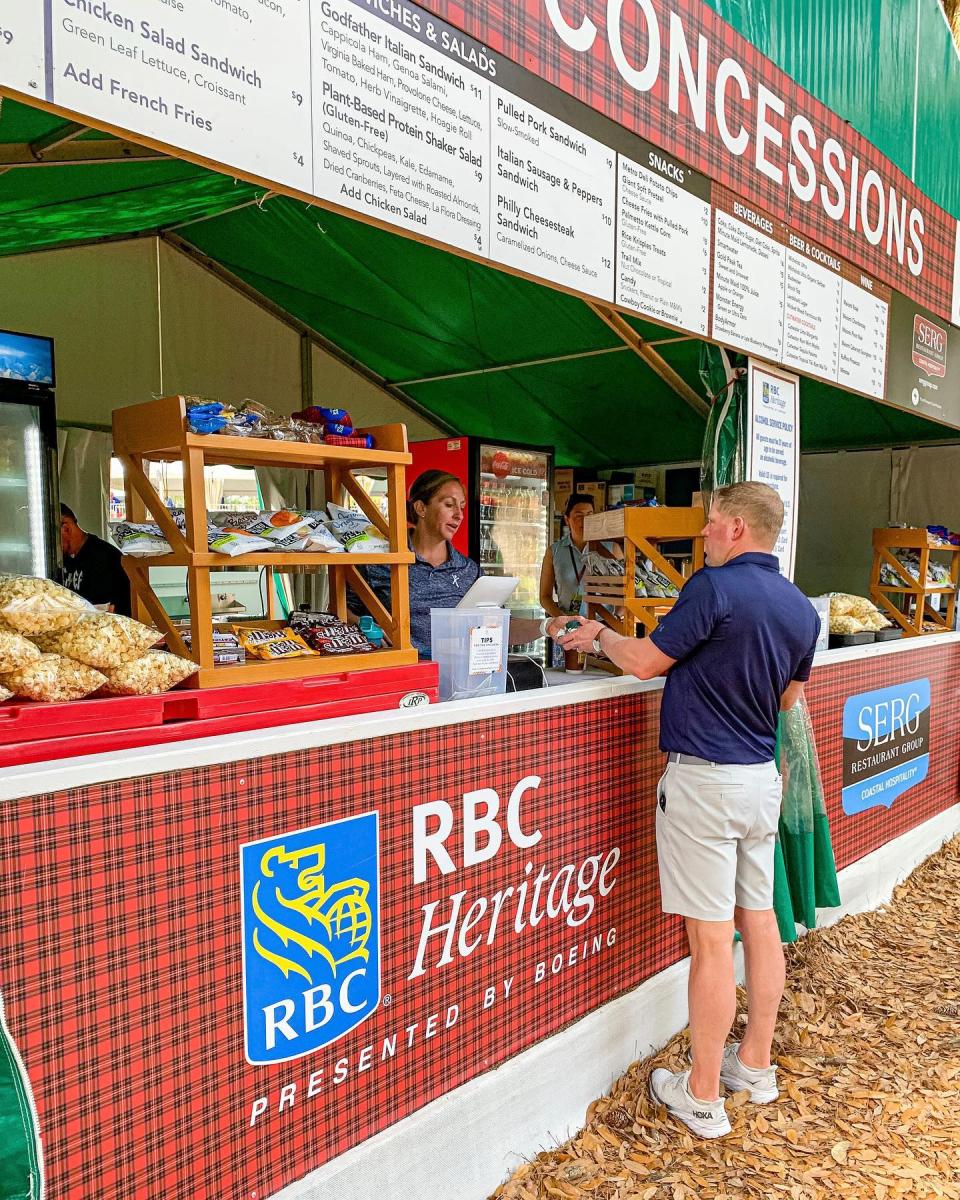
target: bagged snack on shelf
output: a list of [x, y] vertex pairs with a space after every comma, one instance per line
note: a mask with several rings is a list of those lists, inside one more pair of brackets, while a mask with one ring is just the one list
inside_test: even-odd
[[219, 402], [208, 402], [196, 404], [188, 404], [186, 411], [187, 424], [190, 432], [201, 434], [211, 434], [221, 432], [229, 422], [229, 417], [223, 404]]
[[144, 654], [106, 672], [106, 678], [100, 689], [103, 694], [125, 696], [156, 695], [167, 691], [196, 672], [198, 668], [194, 662], [160, 650], [149, 650]]
[[[236, 634], [230, 629], [214, 626], [212, 633], [214, 665], [229, 665], [244, 664], [246, 656], [245, 652]], [[192, 650], [192, 631], [188, 628], [180, 629], [180, 635], [187, 650]]]
[[224, 529], [212, 528], [208, 537], [208, 546], [211, 551], [233, 557], [249, 553], [260, 553], [272, 551], [276, 548], [273, 542], [262, 536], [232, 526]]
[[348, 411], [341, 408], [332, 408], [321, 406], [316, 407], [321, 420], [323, 423], [340, 424], [347, 426], [352, 430], [354, 426], [351, 415]]
[[83, 616], [67, 630], [44, 637], [44, 648], [100, 670], [116, 668], [126, 662], [139, 657], [162, 640], [162, 634], [155, 629], [131, 618], [118, 614], [103, 612], [93, 612]]
[[122, 554], [133, 556], [151, 556], [171, 553], [171, 546], [157, 525], [149, 523], [110, 522], [109, 527], [110, 535], [114, 543]]
[[352, 424], [332, 422], [325, 422], [323, 427], [325, 434], [332, 436], [343, 437], [350, 437], [354, 436], [354, 429]]
[[830, 634], [845, 635], [866, 632], [867, 628], [863, 621], [851, 615], [841, 615], [835, 616], [831, 615], [830, 622]]
[[248, 658], [272, 661], [308, 656], [314, 653], [300, 635], [290, 628], [276, 629], [268, 629], [235, 625], [233, 628]]
[[64, 629], [75, 623], [83, 613], [92, 611], [92, 606], [74, 592], [48, 579], [21, 575], [1, 575], [0, 580], [0, 619], [15, 632], [30, 635]]
[[337, 623], [301, 629], [303, 638], [315, 652], [325, 655], [340, 655], [371, 652], [376, 648], [358, 627], [344, 623]]
[[337, 625], [342, 624], [340, 618], [333, 613], [298, 610], [290, 614], [290, 626], [294, 631], [302, 634], [303, 630]]
[[18, 670], [4, 674], [0, 682], [18, 697], [43, 702], [59, 702], [80, 699], [92, 693], [102, 686], [106, 678], [100, 671], [57, 654], [42, 654], [39, 658]]
[[865, 597], [844, 593], [830, 593], [830, 617], [851, 616], [860, 621], [864, 629], [878, 630], [890, 627], [891, 624], [874, 604]]
[[331, 445], [336, 445], [349, 446], [359, 448], [371, 449], [375, 447], [375, 441], [372, 435], [368, 434], [356, 434], [349, 436], [338, 435], [329, 433], [324, 436], [325, 442]]
[[345, 548], [329, 527], [325, 513], [314, 511], [309, 511], [305, 514], [311, 524], [306, 539], [305, 549], [311, 552], [334, 553], [345, 553]]
[[40, 658], [41, 650], [31, 641], [17, 633], [0, 630], [0, 673], [8, 672], [19, 669]]
[[364, 514], [337, 505], [330, 502], [328, 506], [333, 531], [348, 553], [389, 553], [389, 542]]

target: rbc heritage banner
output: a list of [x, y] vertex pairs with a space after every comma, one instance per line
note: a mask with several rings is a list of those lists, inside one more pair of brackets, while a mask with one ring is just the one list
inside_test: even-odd
[[[6, 1022], [32, 1089], [43, 1153], [46, 1200], [182, 1200], [267, 1196], [675, 963], [685, 954], [681, 921], [660, 914], [654, 836], [659, 690], [448, 726], [151, 776], [148, 749], [125, 780], [4, 802], [0, 813], [0, 985]], [[843, 867], [956, 802], [960, 738], [960, 645], [946, 644], [817, 668], [808, 687], [838, 868]], [[845, 815], [843, 712], [856, 706], [849, 734], [863, 760], [917, 740], [931, 722], [928, 775], [902, 800]], [[906, 749], [891, 772], [915, 768]]]

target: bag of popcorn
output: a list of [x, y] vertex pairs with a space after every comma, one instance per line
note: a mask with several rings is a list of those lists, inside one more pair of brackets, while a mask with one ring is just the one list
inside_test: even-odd
[[18, 670], [4, 674], [0, 680], [3, 686], [19, 697], [44, 702], [59, 702], [80, 699], [95, 691], [105, 683], [105, 676], [93, 668], [56, 654], [42, 654], [37, 660]]
[[104, 694], [133, 696], [138, 695], [153, 695], [165, 692], [197, 671], [197, 663], [163, 651], [149, 650], [143, 655], [106, 672], [106, 678], [101, 689]]
[[40, 641], [44, 650], [66, 656], [84, 664], [101, 670], [114, 668], [139, 657], [162, 640], [163, 635], [155, 629], [123, 615], [100, 612], [83, 614], [73, 626], [61, 632], [41, 636]]
[[75, 623], [83, 613], [92, 611], [92, 606], [77, 594], [49, 579], [18, 575], [2, 575], [0, 579], [0, 620], [12, 630], [29, 636], [64, 629]]
[[21, 635], [11, 632], [0, 630], [0, 673], [16, 670], [38, 659], [41, 652], [33, 643]]

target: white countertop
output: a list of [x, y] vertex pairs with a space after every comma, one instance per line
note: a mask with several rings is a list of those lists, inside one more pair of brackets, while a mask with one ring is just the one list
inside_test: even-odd
[[[121, 779], [292, 752], [307, 748], [368, 739], [421, 729], [436, 729], [465, 722], [489, 720], [502, 716], [620, 697], [663, 688], [663, 678], [644, 681], [593, 670], [580, 675], [548, 670], [548, 688], [446, 703], [407, 710], [395, 710], [302, 723], [284, 725], [279, 713], [277, 726], [229, 735], [198, 737], [172, 743], [0, 769], [0, 801]], [[814, 669], [847, 661], [920, 650], [935, 651], [937, 647], [960, 640], [960, 632], [824, 651], [815, 657]]]

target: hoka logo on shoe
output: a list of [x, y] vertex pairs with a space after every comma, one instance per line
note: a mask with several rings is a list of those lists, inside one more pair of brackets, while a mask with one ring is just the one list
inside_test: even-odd
[[253, 1064], [286, 1061], [320, 1049], [357, 1027], [374, 1012], [380, 1001], [379, 890], [378, 814], [374, 812], [241, 846], [245, 1031], [246, 1058]]
[[714, 1119], [714, 1112], [707, 1110], [699, 1110], [693, 1109], [693, 1116], [702, 1120], [710, 1120]]

